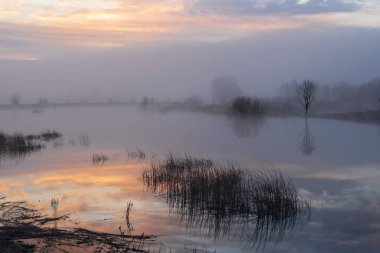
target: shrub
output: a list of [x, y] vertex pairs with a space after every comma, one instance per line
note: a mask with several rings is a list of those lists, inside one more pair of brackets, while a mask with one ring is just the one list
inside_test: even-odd
[[264, 113], [263, 112], [263, 106], [259, 99], [245, 96], [241, 96], [237, 97], [233, 100], [231, 108], [233, 113], [236, 113], [246, 115], [251, 114], [251, 115]]

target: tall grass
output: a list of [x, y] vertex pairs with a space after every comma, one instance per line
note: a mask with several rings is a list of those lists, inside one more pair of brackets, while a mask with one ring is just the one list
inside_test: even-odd
[[224, 236], [243, 239], [253, 246], [264, 247], [267, 242], [280, 240], [289, 232], [293, 230], [299, 220], [308, 220], [310, 213], [309, 202], [302, 199], [298, 196], [296, 189], [290, 180], [285, 179], [282, 173], [277, 169], [246, 170], [239, 167], [236, 163], [230, 162], [226, 163], [205, 159], [169, 154], [165, 160], [152, 161], [150, 168], [143, 172], [142, 179], [148, 190], [157, 195], [166, 199], [171, 212], [178, 214], [179, 222], [184, 223], [190, 228], [196, 228], [206, 235], [215, 237]]

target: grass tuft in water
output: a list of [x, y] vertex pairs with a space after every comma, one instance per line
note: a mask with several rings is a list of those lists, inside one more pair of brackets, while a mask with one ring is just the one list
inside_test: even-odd
[[101, 165], [105, 163], [109, 158], [108, 156], [102, 153], [100, 154], [94, 153], [92, 156], [92, 163], [95, 165], [99, 165], [99, 164]]
[[130, 159], [145, 160], [146, 156], [145, 151], [144, 153], [141, 149], [137, 148], [136, 151], [132, 150], [127, 150], [128, 158]]
[[296, 188], [290, 180], [285, 179], [283, 175], [279, 170], [273, 169], [249, 170], [243, 169], [233, 162], [221, 162], [187, 156], [169, 154], [166, 159], [152, 161], [151, 166], [143, 172], [141, 178], [149, 191], [156, 195], [165, 198], [171, 212], [178, 214], [180, 223], [185, 223], [188, 228], [196, 228], [207, 236], [220, 237], [231, 237], [243, 239], [253, 246], [263, 248], [269, 241], [278, 241], [295, 228], [297, 221], [309, 219], [310, 211], [309, 201], [304, 200], [298, 196]]
[[28, 135], [24, 135], [20, 133], [11, 134], [1, 133], [0, 131], [0, 160], [3, 158], [11, 158], [9, 159], [18, 158], [24, 158], [28, 154], [33, 152], [37, 152], [44, 148], [47, 141], [48, 142], [61, 138], [62, 135], [56, 131], [52, 131], [48, 130], [40, 134]]

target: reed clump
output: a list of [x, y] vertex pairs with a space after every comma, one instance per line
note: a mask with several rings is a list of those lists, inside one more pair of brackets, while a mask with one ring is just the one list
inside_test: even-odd
[[264, 246], [267, 242], [280, 240], [285, 234], [294, 228], [299, 219], [308, 220], [310, 213], [310, 207], [309, 202], [299, 197], [296, 189], [290, 180], [285, 179], [282, 173], [275, 169], [248, 170], [240, 168], [235, 162], [221, 162], [187, 156], [169, 154], [166, 159], [152, 161], [151, 166], [142, 173], [142, 179], [148, 190], [161, 197], [165, 198], [171, 212], [178, 214], [180, 223], [185, 222], [188, 227], [198, 228], [208, 236], [229, 236], [243, 238], [248, 242], [260, 247]]
[[56, 139], [61, 138], [62, 135], [56, 131], [52, 131], [48, 130], [39, 134], [34, 134], [24, 135], [21, 133], [8, 134], [0, 132], [0, 159], [5, 157], [6, 158], [21, 158], [30, 153], [39, 151], [44, 148], [46, 143]]
[[258, 115], [263, 113], [264, 112], [264, 108], [263, 104], [258, 98], [254, 98], [245, 96], [240, 96], [235, 98], [232, 102], [231, 107], [231, 112], [236, 114], [245, 115]]
[[95, 153], [92, 156], [92, 160], [93, 164], [104, 164], [108, 159], [109, 161], [109, 157], [106, 155], [102, 153], [101, 154]]
[[145, 160], [146, 156], [145, 152], [138, 148], [135, 149], [137, 150], [127, 150], [127, 154], [129, 159], [138, 160]]

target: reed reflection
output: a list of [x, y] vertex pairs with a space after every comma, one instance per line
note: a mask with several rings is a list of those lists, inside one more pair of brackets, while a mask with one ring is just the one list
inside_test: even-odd
[[302, 199], [298, 196], [295, 186], [289, 181], [285, 179], [280, 171], [273, 169], [254, 171], [245, 170], [233, 163], [223, 163], [206, 159], [202, 159], [186, 156], [178, 156], [170, 154], [166, 159], [152, 162], [151, 167], [143, 172], [142, 179], [148, 190], [160, 197], [165, 198], [171, 212], [178, 215], [178, 222], [189, 228], [197, 229], [204, 236], [217, 238], [219, 237], [242, 240], [252, 247], [263, 248], [270, 242], [279, 242], [289, 233], [294, 230], [301, 221], [308, 221], [310, 214], [310, 207], [309, 202]]
[[74, 138], [68, 140], [68, 145], [74, 146], [78, 145], [86, 149], [89, 147], [90, 143], [90, 139], [88, 135], [86, 134], [81, 134]]
[[[51, 207], [53, 210], [53, 218], [57, 219], [57, 215], [58, 209], [59, 201], [58, 197], [56, 197], [54, 196], [51, 200]], [[57, 221], [56, 219], [54, 222], [54, 227], [56, 230], [58, 226]]]
[[300, 134], [301, 140], [300, 138], [299, 149], [301, 151], [304, 156], [308, 156], [312, 154], [315, 151], [316, 147], [314, 140], [314, 138], [308, 124], [308, 119], [309, 118], [305, 117], [305, 126], [303, 130]]

